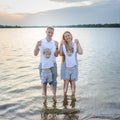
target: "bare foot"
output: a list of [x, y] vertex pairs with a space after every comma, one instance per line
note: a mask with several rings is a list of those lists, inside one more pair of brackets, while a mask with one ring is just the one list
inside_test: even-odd
[[68, 98], [67, 97], [67, 94], [65, 92], [64, 94], [64, 99]]
[[71, 97], [73, 101], [76, 101], [76, 99], [75, 95], [72, 95]]

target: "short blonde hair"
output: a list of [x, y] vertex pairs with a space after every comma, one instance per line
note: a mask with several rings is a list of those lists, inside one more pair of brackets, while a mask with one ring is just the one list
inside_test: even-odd
[[54, 27], [50, 26], [49, 27], [48, 25], [47, 30], [50, 29], [54, 30]]

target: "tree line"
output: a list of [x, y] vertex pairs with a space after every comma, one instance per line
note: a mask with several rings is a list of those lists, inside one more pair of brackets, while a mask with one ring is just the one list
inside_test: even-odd
[[[53, 27], [79, 27], [83, 28], [86, 27], [90, 28], [99, 27], [97, 28], [102, 27], [107, 27], [105, 28], [110, 27], [120, 27], [120, 23], [114, 23], [110, 24], [86, 24], [80, 25], [82, 24], [74, 25], [67, 25], [61, 26], [63, 25], [55, 26]], [[41, 27], [39, 28], [46, 27], [48, 26], [22, 26], [14, 25], [16, 26], [6, 25], [0, 25], [0, 28], [37, 28]]]
[[15, 25], [17, 26], [5, 25], [0, 25], [0, 28], [20, 28], [22, 27]]

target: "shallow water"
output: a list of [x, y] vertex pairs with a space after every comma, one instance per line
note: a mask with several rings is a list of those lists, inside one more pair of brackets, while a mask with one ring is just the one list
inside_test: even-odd
[[[67, 105], [63, 104], [63, 82], [60, 78], [60, 65], [61, 59], [59, 56], [57, 59], [58, 71], [58, 75], [57, 100], [56, 104], [52, 99], [52, 94], [48, 85], [48, 99], [46, 104], [43, 104], [43, 100], [41, 94], [41, 86], [40, 82], [38, 69], [39, 61], [39, 56], [37, 57], [33, 56], [33, 50], [37, 40], [39, 40], [45, 36], [45, 28], [21, 28], [17, 29], [0, 29], [0, 77], [0, 120], [63, 120], [98, 120], [102, 119], [107, 120], [120, 120], [120, 49], [120, 29], [118, 28], [55, 28], [55, 33], [53, 38], [60, 42], [62, 33], [66, 30], [70, 30], [73, 34], [74, 37], [79, 39], [82, 46], [84, 50], [84, 55], [80, 56], [78, 54], [79, 68], [79, 78], [76, 84], [76, 95], [77, 101], [71, 104], [71, 92], [69, 87]], [[43, 113], [42, 109], [46, 107], [52, 109], [65, 109], [63, 108], [69, 109], [74, 108], [79, 110], [79, 113], [65, 114], [47, 114]]]

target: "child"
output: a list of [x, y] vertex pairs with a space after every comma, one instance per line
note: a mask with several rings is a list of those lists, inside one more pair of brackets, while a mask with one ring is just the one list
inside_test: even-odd
[[51, 54], [52, 54], [50, 49], [48, 48], [43, 49], [41, 45], [40, 47], [40, 50], [43, 51], [43, 56], [42, 61], [44, 61], [42, 64], [41, 69], [42, 67], [41, 76], [41, 80], [42, 84], [43, 94], [46, 101], [47, 97], [47, 93], [45, 88], [46, 88], [47, 83], [49, 83], [50, 86], [53, 94], [54, 96], [53, 97], [54, 101], [56, 99], [55, 92], [53, 85], [52, 75], [51, 68], [52, 67], [54, 66], [52, 56], [51, 58]]
[[76, 73], [76, 65], [77, 67], [76, 54], [77, 50], [76, 49], [76, 43], [73, 44], [72, 44], [69, 46], [65, 47], [64, 43], [63, 46], [63, 52], [65, 56], [66, 59], [65, 60], [66, 65], [65, 74], [65, 78], [66, 82], [65, 89], [64, 94], [65, 92], [64, 96], [68, 95], [67, 94], [68, 87], [69, 81], [70, 79], [72, 82], [72, 87], [71, 85], [72, 91], [72, 99], [76, 100], [75, 99], [75, 86], [74, 88], [75, 84], [75, 80], [77, 79], [76, 76], [77, 76]]

